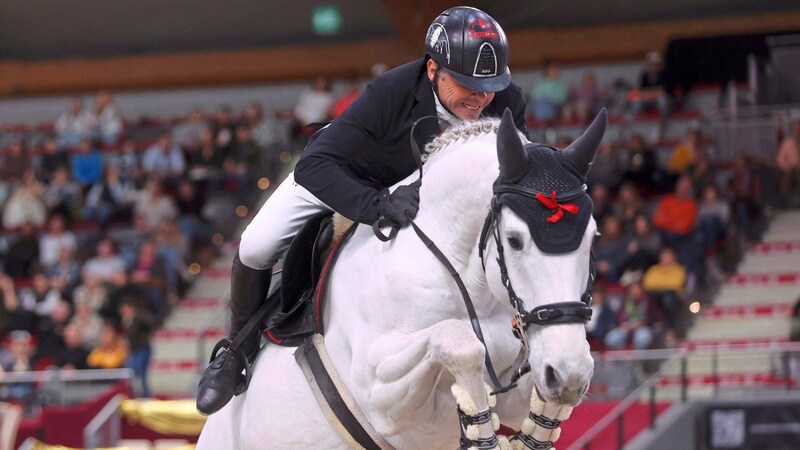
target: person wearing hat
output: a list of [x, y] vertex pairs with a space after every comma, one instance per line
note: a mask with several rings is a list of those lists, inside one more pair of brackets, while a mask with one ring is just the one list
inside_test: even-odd
[[[335, 211], [356, 222], [371, 225], [380, 219], [387, 225], [402, 227], [416, 215], [419, 199], [418, 184], [397, 187], [392, 193], [388, 188], [411, 174], [416, 168], [409, 140], [413, 124], [418, 121], [413, 136], [420, 148], [448, 127], [485, 117], [500, 117], [506, 108], [511, 109], [518, 130], [525, 132], [525, 102], [521, 89], [512, 83], [508, 64], [508, 44], [504, 31], [491, 16], [475, 8], [460, 6], [443, 11], [432, 23], [425, 36], [423, 57], [388, 71], [376, 78], [344, 113], [312, 137], [295, 169], [264, 204], [242, 235], [238, 253], [233, 262], [231, 286], [231, 341], [264, 301], [269, 287], [272, 266], [288, 247], [293, 237], [309, 217], [321, 211]], [[250, 362], [257, 349], [260, 337], [252, 332], [237, 349], [229, 345], [216, 355], [200, 377], [196, 408], [202, 413], [211, 415], [247, 388], [240, 356], [244, 353]]]

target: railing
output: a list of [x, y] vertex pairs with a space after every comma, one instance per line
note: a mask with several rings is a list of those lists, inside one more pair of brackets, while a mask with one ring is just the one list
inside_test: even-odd
[[28, 372], [10, 372], [0, 373], [0, 388], [12, 387], [22, 385], [29, 385], [37, 390], [41, 400], [48, 404], [64, 405], [83, 401], [104, 390], [109, 382], [125, 381], [129, 383], [133, 376], [133, 369], [126, 368], [124, 369], [98, 370], [75, 370], [71, 371], [55, 370]]
[[[605, 432], [612, 424], [616, 424], [614, 435], [617, 449], [624, 449], [624, 438], [625, 414], [632, 406], [646, 397], [648, 404], [649, 426], [654, 429], [657, 412], [657, 397], [662, 386], [675, 386], [669, 381], [677, 379], [679, 389], [677, 399], [682, 403], [699, 396], [690, 395], [690, 388], [693, 383], [689, 371], [693, 364], [710, 364], [711, 396], [717, 396], [721, 394], [728, 381], [732, 381], [737, 386], [736, 395], [743, 395], [744, 390], [739, 386], [739, 382], [748, 380], [726, 380], [725, 375], [721, 375], [721, 362], [753, 358], [767, 359], [769, 375], [767, 379], [759, 379], [757, 375], [752, 375], [753, 389], [762, 391], [768, 389], [797, 390], [797, 376], [800, 371], [800, 343], [774, 343], [753, 345], [698, 346], [693, 348], [614, 352], [595, 355], [596, 366], [601, 369], [607, 364], [623, 363], [642, 364], [649, 362], [661, 363], [660, 368], [630, 391], [626, 391], [626, 395], [615, 408], [598, 421], [567, 449], [570, 450], [589, 450], [593, 441], [601, 437], [606, 447], [612, 438]], [[704, 393], [703, 397], [708, 397], [708, 393]]]
[[115, 395], [89, 423], [84, 429], [84, 445], [87, 450], [93, 450], [97, 448], [110, 447], [115, 446], [119, 441], [121, 437], [121, 415], [119, 408], [124, 396], [120, 395]]

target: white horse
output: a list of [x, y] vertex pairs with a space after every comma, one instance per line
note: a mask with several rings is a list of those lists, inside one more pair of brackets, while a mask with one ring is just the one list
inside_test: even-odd
[[[507, 384], [523, 352], [510, 324], [516, 311], [509, 302], [509, 290], [503, 285], [496, 242], [490, 238], [484, 253], [485, 269], [479, 256], [479, 239], [493, 195], [493, 185], [498, 178], [512, 183], [541, 177], [533, 148], [550, 153], [581, 185], [606, 126], [604, 111], [585, 134], [567, 149], [559, 152], [522, 141], [509, 117], [470, 124], [449, 131], [425, 148], [432, 152], [426, 163], [416, 224], [429, 235], [457, 269], [473, 301], [482, 326], [486, 347], [477, 339], [454, 280], [409, 227], [402, 230], [392, 242], [380, 242], [369, 227], [359, 227], [341, 253], [331, 275], [324, 314], [325, 340], [330, 358], [342, 380], [375, 430], [395, 449], [452, 449], [458, 445], [460, 431], [452, 385], [456, 385], [473, 400], [478, 411], [485, 411], [494, 401], [486, 396], [484, 356], [487, 349], [502, 381]], [[258, 356], [249, 390], [209, 417], [198, 444], [198, 449], [336, 449], [349, 447], [321, 411], [294, 356], [295, 349], [266, 344]], [[504, 259], [514, 291], [529, 309], [552, 303], [579, 300], [589, 284], [590, 250], [597, 228], [591, 216], [591, 202], [586, 196], [582, 208], [588, 208], [589, 219], [573, 233], [574, 250], [562, 254], [544, 253], [534, 241], [533, 227], [559, 227], [574, 219], [574, 212], [543, 208], [547, 215], [533, 225], [507, 205], [500, 206], [496, 232], [504, 249]], [[529, 325], [526, 332], [531, 372], [519, 379], [517, 388], [496, 397], [496, 411], [502, 423], [518, 428], [527, 415], [532, 394], [549, 403], [575, 406], [585, 394], [594, 368], [582, 323], [566, 323], [551, 326]], [[533, 215], [542, 213], [543, 201], [525, 197], [516, 203], [529, 206]], [[564, 222], [544, 220], [556, 213], [564, 214]], [[495, 431], [482, 425], [481, 436]], [[400, 184], [412, 182], [416, 174]]]

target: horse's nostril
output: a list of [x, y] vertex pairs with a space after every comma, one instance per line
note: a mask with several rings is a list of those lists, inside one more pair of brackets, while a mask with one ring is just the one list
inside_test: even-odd
[[559, 380], [555, 370], [550, 364], [545, 367], [545, 382], [548, 387], [552, 389], [559, 387]]

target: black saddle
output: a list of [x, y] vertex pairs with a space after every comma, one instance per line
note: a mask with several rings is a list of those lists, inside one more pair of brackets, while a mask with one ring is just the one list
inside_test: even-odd
[[348, 239], [355, 227], [351, 227], [334, 249], [327, 253], [333, 238], [332, 212], [321, 212], [311, 217], [294, 238], [284, 258], [282, 270], [273, 276], [272, 285], [267, 301], [270, 306], [264, 320], [265, 333], [268, 340], [279, 345], [295, 347], [301, 344], [305, 338], [313, 334], [323, 332], [322, 319], [322, 297], [318, 292], [324, 292], [327, 281], [325, 277], [330, 270], [343, 243]]

